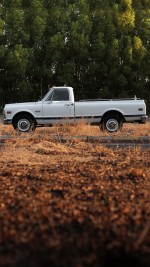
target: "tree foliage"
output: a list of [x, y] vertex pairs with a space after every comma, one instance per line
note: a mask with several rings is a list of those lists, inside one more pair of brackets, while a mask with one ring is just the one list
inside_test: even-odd
[[128, 97], [136, 95], [146, 99], [150, 98], [149, 92], [150, 80], [150, 0], [107, 0], [103, 1], [95, 0], [57, 0], [53, 1], [47, 0], [1, 0], [0, 7], [0, 85], [1, 103], [3, 98], [5, 102], [34, 100], [45, 93], [49, 84], [62, 85], [66, 83], [74, 87], [77, 98], [84, 97]]

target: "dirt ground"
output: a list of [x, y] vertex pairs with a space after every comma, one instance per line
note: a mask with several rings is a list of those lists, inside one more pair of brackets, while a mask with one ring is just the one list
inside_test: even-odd
[[[105, 267], [114, 265], [116, 267], [127, 267], [130, 263], [132, 267], [150, 267], [150, 148], [144, 150], [140, 147], [128, 147], [124, 149], [109, 149], [97, 142], [92, 143], [75, 139], [69, 139], [70, 136], [81, 135], [103, 136], [99, 129], [84, 125], [73, 127], [38, 128], [34, 133], [18, 134], [9, 126], [0, 125], [0, 137], [10, 134], [11, 138], [1, 140], [0, 155], [0, 267], [7, 267], [91, 267]], [[120, 132], [113, 135], [117, 136], [150, 136], [150, 124], [145, 125], [128, 125]], [[66, 136], [66, 142], [61, 140], [62, 135]]]

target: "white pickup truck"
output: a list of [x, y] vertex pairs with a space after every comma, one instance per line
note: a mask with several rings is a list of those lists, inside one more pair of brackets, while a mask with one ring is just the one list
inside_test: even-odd
[[48, 92], [43, 98], [43, 99], [37, 102], [26, 103], [22, 103], [6, 104], [4, 108], [4, 124], [12, 124], [14, 128], [22, 132], [27, 132], [30, 130], [35, 130], [36, 126], [51, 126], [57, 124], [62, 124], [66, 123], [73, 124], [84, 120], [88, 123], [92, 125], [98, 125], [102, 130], [106, 130], [109, 132], [114, 132], [120, 129], [125, 122], [130, 122], [145, 123], [147, 119], [146, 112], [146, 106], [144, 100], [136, 99], [111, 99], [83, 100], [76, 102], [74, 100], [74, 93], [72, 87], [67, 87], [63, 86], [61, 87], [52, 87]]

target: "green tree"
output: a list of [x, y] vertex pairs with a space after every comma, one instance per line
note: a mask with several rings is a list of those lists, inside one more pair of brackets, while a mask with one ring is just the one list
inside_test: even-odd
[[60, 85], [66, 83], [75, 87], [76, 98], [87, 97], [100, 97], [104, 98], [121, 97], [127, 97], [137, 95], [138, 97], [149, 98], [150, 72], [150, 0], [107, 0], [103, 1], [97, 0], [57, 0], [53, 1], [49, 0], [1, 0], [0, 7], [0, 90], [4, 92], [6, 101], [22, 101], [36, 99], [46, 91], [49, 83], [54, 83]]
[[[93, 79], [95, 76], [95, 83], [101, 90], [101, 96], [107, 97], [132, 96], [135, 94], [142, 96], [143, 89], [146, 83], [146, 77], [143, 76], [143, 68], [146, 57], [148, 62], [148, 48], [149, 44], [148, 39], [148, 24], [146, 24], [143, 30], [145, 33], [145, 42], [143, 36], [139, 32], [139, 13], [146, 13], [146, 20], [149, 20], [148, 2], [138, 1], [136, 2], [129, 0], [100, 2], [95, 0], [91, 2], [90, 8], [91, 8], [92, 31], [91, 38], [92, 49], [91, 53], [92, 57], [92, 71], [94, 64], [95, 68], [94, 72], [98, 75], [94, 75], [93, 71], [91, 72]], [[148, 71], [144, 71], [147, 77]], [[150, 65], [148, 64], [148, 69], [150, 69]]]

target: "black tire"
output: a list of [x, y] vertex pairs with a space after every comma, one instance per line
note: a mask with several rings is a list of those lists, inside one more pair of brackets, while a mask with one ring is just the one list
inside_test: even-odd
[[35, 121], [30, 115], [26, 114], [19, 114], [14, 120], [13, 125], [14, 129], [21, 132], [25, 132], [34, 131], [36, 127], [36, 125]]
[[123, 125], [123, 118], [122, 120], [121, 116], [115, 114], [113, 115], [114, 114], [105, 116], [101, 124], [101, 129], [104, 131], [105, 130], [112, 133], [113, 132], [117, 132], [119, 129], [120, 131]]

